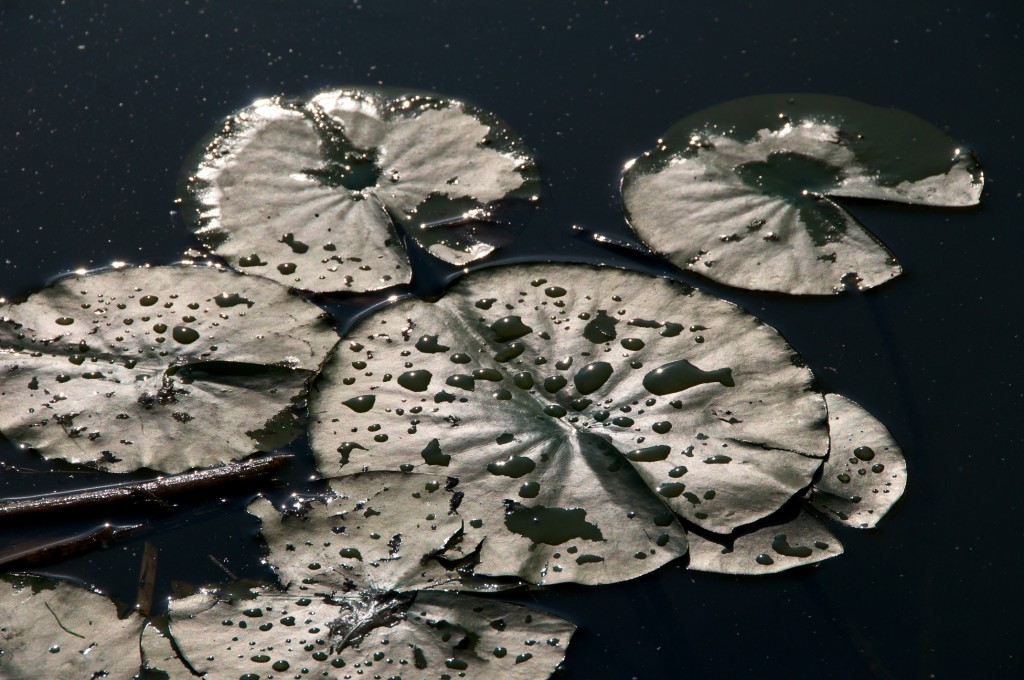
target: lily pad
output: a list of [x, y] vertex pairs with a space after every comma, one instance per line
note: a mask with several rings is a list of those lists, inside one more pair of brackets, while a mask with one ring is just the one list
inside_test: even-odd
[[972, 153], [930, 124], [906, 112], [871, 106], [841, 97], [799, 94], [750, 97], [715, 106], [687, 117], [671, 128], [655, 148], [627, 164], [622, 183], [623, 206], [629, 223], [641, 238], [679, 267], [736, 287], [802, 294], [825, 294], [842, 291], [845, 285], [854, 283], [863, 289], [878, 286], [902, 272], [893, 255], [852, 216], [831, 200], [835, 198], [876, 199], [923, 205], [960, 207], [978, 204], [984, 177]]
[[821, 478], [811, 488], [810, 504], [836, 521], [857, 528], [872, 528], [901, 497], [905, 489], [907, 472], [905, 460], [898, 445], [885, 427], [856, 403], [840, 395], [829, 394], [825, 397], [828, 408], [831, 439], [831, 452], [823, 467]]
[[506, 197], [527, 191], [534, 182], [535, 165], [521, 141], [492, 115], [457, 100], [415, 95], [391, 95], [382, 91], [341, 89], [322, 92], [306, 100], [263, 99], [229, 117], [219, 129], [189, 178], [190, 219], [197, 234], [235, 269], [276, 279], [289, 286], [317, 292], [378, 290], [410, 281], [411, 269], [395, 224], [437, 258], [459, 266], [486, 256], [495, 246], [476, 227], [489, 220], [491, 210]]
[[387, 308], [352, 329], [310, 391], [311, 443], [323, 474], [340, 475], [359, 470], [435, 471], [458, 479], [469, 541], [484, 539], [477, 573], [517, 575], [533, 582], [609, 583], [640, 575], [685, 552], [683, 533], [665, 506], [702, 527], [722, 534], [771, 514], [810, 483], [828, 449], [825, 403], [796, 354], [774, 330], [735, 306], [676, 283], [634, 273], [576, 265], [531, 265], [495, 269], [469, 275], [437, 302], [406, 301]]
[[[143, 630], [140, 645], [144, 668], [151, 670], [159, 671], [159, 673], [151, 673], [141, 676], [138, 680], [195, 680], [195, 676], [182, 662], [174, 648], [171, 638], [151, 620]], [[162, 621], [166, 624], [166, 617], [161, 617]]]
[[0, 677], [10, 680], [33, 680], [41, 678], [109, 678], [113, 680], [129, 680], [138, 676], [142, 663], [140, 652], [140, 640], [145, 620], [134, 612], [123, 618], [118, 617], [117, 609], [111, 600], [104, 596], [67, 583], [46, 581], [17, 582], [0, 578]]
[[784, 519], [748, 530], [737, 531], [735, 535], [724, 537], [695, 532], [690, 532], [690, 570], [741, 575], [754, 575], [780, 572], [792, 568], [816, 563], [842, 554], [843, 548], [839, 541], [820, 520], [801, 508], [793, 519]]
[[298, 434], [292, 407], [338, 337], [324, 312], [272, 281], [208, 267], [174, 267], [134, 268], [66, 278], [29, 297], [25, 302], [0, 306], [0, 430], [8, 438], [38, 451], [42, 456], [89, 464], [114, 472], [145, 468], [174, 472], [240, 458], [258, 450], [273, 450]]
[[390, 472], [371, 472], [327, 480], [333, 493], [324, 499], [307, 501], [298, 513], [281, 514], [266, 499], [256, 499], [247, 510], [262, 521], [261, 533], [269, 548], [268, 561], [284, 585], [304, 589], [335, 591], [350, 590], [358, 584], [371, 584], [377, 589], [410, 591], [432, 587], [457, 588], [459, 575], [431, 557], [445, 553], [461, 541], [464, 520], [457, 511], [463, 496], [451, 492], [444, 476]]
[[446, 478], [430, 475], [377, 472], [329, 480], [336, 493], [322, 501], [308, 502], [298, 513], [282, 515], [266, 500], [255, 501], [248, 510], [260, 518], [269, 551], [267, 559], [287, 589], [260, 588], [239, 599], [224, 601], [205, 593], [170, 604], [171, 633], [184, 658], [197, 672], [217, 672], [227, 677], [284, 678], [302, 668], [318, 677], [365, 670], [381, 677], [455, 677], [547, 678], [561, 660], [575, 626], [561, 619], [525, 608], [456, 593], [427, 591], [422, 588], [448, 588], [459, 575], [447, 571], [435, 558], [459, 537], [464, 522], [457, 512], [460, 496], [445, 488]]
[[838, 540], [817, 516], [821, 514], [844, 525], [859, 528], [873, 528], [902, 495], [906, 482], [906, 464], [898, 445], [884, 426], [852, 400], [837, 394], [826, 394], [825, 398], [829, 414], [830, 450], [828, 458], [823, 462], [820, 477], [808, 490], [804, 498], [791, 504], [795, 509], [785, 509], [755, 525], [741, 528], [726, 536], [697, 531], [688, 533], [690, 544], [690, 569], [720, 573], [756, 575], [781, 571], [818, 562], [841, 554], [844, 550]]
[[336, 677], [363, 674], [369, 677], [480, 677], [527, 680], [548, 678], [562, 659], [575, 626], [556, 617], [517, 606], [464, 595], [443, 592], [339, 594], [325, 597], [289, 596], [267, 588], [253, 591], [251, 598], [225, 602], [205, 593], [170, 603], [171, 632], [183, 656], [198, 673], [211, 673], [204, 677], [284, 679], [308, 668], [310, 677]]

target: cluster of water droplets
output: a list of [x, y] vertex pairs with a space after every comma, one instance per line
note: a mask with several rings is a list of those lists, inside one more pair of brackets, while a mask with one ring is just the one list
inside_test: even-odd
[[[230, 410], [234, 400], [250, 399], [250, 414], [238, 413], [237, 430], [258, 432], [278, 413], [287, 408], [320, 361], [310, 354], [327, 351], [335, 334], [322, 320], [322, 312], [270, 283], [204, 267], [159, 267], [120, 270], [67, 279], [30, 297], [26, 302], [5, 307], [0, 341], [8, 352], [3, 355], [4, 370], [0, 383], [0, 401], [7, 402], [0, 427], [11, 438], [39, 449], [44, 455], [113, 465], [125, 459], [124, 468], [149, 464], [166, 469], [187, 469], [170, 461], [158, 462], [150, 452], [168, 446], [167, 436], [187, 437], [188, 431], [202, 431], [202, 419], [209, 409]], [[263, 387], [273, 374], [278, 382], [263, 393], [246, 397], [245, 386]], [[250, 451], [260, 444], [251, 438], [231, 444]], [[223, 459], [220, 452], [211, 452], [210, 463]], [[288, 336], [298, 326], [305, 337]]]

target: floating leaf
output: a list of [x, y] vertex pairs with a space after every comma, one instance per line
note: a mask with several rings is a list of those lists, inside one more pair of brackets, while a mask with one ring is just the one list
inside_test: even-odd
[[271, 281], [207, 267], [157, 267], [120, 270], [67, 278], [29, 297], [23, 304], [0, 306], [0, 430], [10, 439], [33, 448], [46, 458], [60, 458], [120, 472], [143, 467], [172, 472], [204, 466], [283, 445], [296, 435], [291, 404], [305, 393], [306, 384], [338, 337], [322, 311]]
[[[825, 398], [828, 410], [831, 443], [829, 456], [823, 464], [820, 479], [811, 486], [800, 506], [810, 506], [845, 525], [861, 528], [873, 527], [902, 495], [906, 481], [906, 464], [898, 446], [884, 426], [853, 401], [838, 394], [827, 394]], [[770, 573], [817, 562], [842, 553], [842, 546], [821, 521], [805, 509], [800, 509], [796, 518], [787, 520], [785, 512], [754, 527], [744, 527], [727, 536], [698, 532], [690, 532], [690, 569], [733, 574], [757, 574]]]
[[831, 199], [837, 197], [866, 198], [936, 206], [966, 206], [978, 203], [984, 178], [972, 154], [930, 124], [910, 114], [891, 109], [869, 106], [846, 98], [817, 95], [768, 95], [741, 99], [709, 108], [685, 118], [668, 131], [657, 147], [626, 166], [621, 194], [628, 221], [640, 237], [678, 266], [720, 282], [744, 288], [806, 294], [824, 294], [841, 291], [848, 282], [870, 289], [898, 275], [901, 269], [889, 251]]
[[817, 509], [843, 524], [859, 528], [873, 528], [903, 494], [906, 482], [906, 463], [898, 445], [884, 426], [853, 401], [836, 394], [829, 394], [825, 397], [828, 408], [831, 440], [830, 455], [824, 464], [821, 477], [812, 487], [810, 502]]
[[644, 573], [685, 552], [683, 534], [665, 505], [699, 525], [721, 534], [770, 514], [809, 484], [828, 448], [824, 399], [811, 388], [811, 375], [776, 331], [734, 306], [678, 284], [638, 274], [573, 265], [536, 265], [503, 268], [471, 275], [434, 304], [410, 300], [385, 309], [354, 328], [322, 372], [311, 393], [311, 442], [321, 470], [331, 476], [362, 469], [436, 471], [459, 479], [467, 541], [484, 540], [477, 574], [515, 574], [533, 582], [616, 582]]
[[377, 91], [337, 90], [320, 93], [307, 101], [261, 100], [229, 117], [202, 157], [188, 184], [194, 206], [194, 229], [215, 251], [240, 271], [265, 275], [293, 287], [315, 291], [368, 291], [408, 282], [412, 272], [392, 220], [397, 222], [436, 257], [458, 266], [480, 258], [492, 251], [494, 245], [477, 237], [474, 224], [488, 221], [490, 207], [526, 186], [535, 169], [522, 143], [494, 116], [456, 100], [408, 95], [392, 97]]
[[109, 678], [113, 680], [128, 680], [138, 675], [142, 664], [139, 649], [144, 619], [135, 613], [120, 619], [114, 604], [106, 597], [66, 583], [48, 582], [16, 583], [0, 578], [0, 677], [10, 680], [33, 680], [41, 678]]
[[426, 587], [448, 587], [453, 576], [433, 558], [457, 540], [462, 530], [462, 520], [456, 512], [460, 496], [445, 488], [446, 478], [429, 475], [377, 472], [329, 480], [336, 493], [323, 501], [310, 501], [296, 514], [281, 515], [266, 500], [257, 500], [248, 510], [260, 518], [269, 551], [268, 560], [288, 588], [287, 592], [260, 587], [247, 598], [225, 602], [206, 594], [171, 603], [171, 632], [184, 657], [198, 672], [215, 671], [229, 677], [291, 677], [284, 672], [308, 668], [314, 678], [365, 668], [390, 677], [434, 677], [464, 673], [474, 677], [546, 678], [561, 660], [574, 627], [561, 619], [515, 606], [457, 594], [419, 590]]
[[151, 621], [143, 629], [140, 646], [144, 667], [151, 670], [159, 670], [159, 674], [154, 673], [143, 675], [139, 680], [195, 680], [195, 676], [185, 666], [174, 649], [172, 640]]
[[357, 584], [372, 584], [379, 589], [406, 591], [446, 585], [458, 577], [429, 556], [442, 553], [460, 538], [464, 519], [456, 512], [461, 498], [446, 488], [447, 478], [431, 475], [379, 472], [353, 475], [328, 480], [333, 494], [322, 500], [309, 501], [298, 514], [281, 514], [267, 500], [259, 499], [249, 506], [248, 511], [261, 519], [263, 536], [270, 550], [268, 559], [283, 584], [315, 589], [346, 590]]
[[822, 522], [801, 508], [794, 519], [772, 522], [752, 530], [738, 530], [735, 535], [726, 537], [696, 532], [690, 532], [690, 569], [727, 574], [752, 575], [780, 572], [794, 567], [811, 564], [842, 554], [843, 548], [839, 541]]
[[310, 677], [339, 677], [363, 673], [370, 677], [471, 677], [522, 680], [548, 678], [562, 659], [575, 626], [559, 618], [517, 606], [457, 594], [423, 591], [416, 593], [370, 592], [314, 597], [281, 594], [271, 589], [258, 589], [251, 599], [223, 602], [202, 594], [171, 603], [171, 632], [184, 657], [196, 671], [218, 678], [289, 678], [308, 669]]

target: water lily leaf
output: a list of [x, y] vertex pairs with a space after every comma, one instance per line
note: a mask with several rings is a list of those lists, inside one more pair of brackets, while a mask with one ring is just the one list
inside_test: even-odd
[[463, 523], [457, 511], [461, 496], [446, 488], [447, 477], [394, 472], [371, 472], [329, 480], [333, 495], [305, 503], [297, 513], [281, 514], [263, 498], [251, 504], [248, 511], [261, 519], [263, 536], [270, 550], [267, 559], [287, 589], [258, 588], [249, 598], [225, 602], [205, 593], [171, 604], [171, 634], [188, 663], [199, 673], [214, 669], [229, 678], [256, 672], [261, 677], [284, 677], [287, 670], [302, 668], [331, 675], [342, 668], [385, 668], [389, 677], [415, 672], [417, 678], [462, 671], [477, 677], [546, 678], [562, 658], [574, 627], [566, 621], [519, 607], [448, 593], [431, 593], [421, 588], [450, 588], [459, 576], [432, 558], [459, 541]]
[[407, 301], [383, 310], [354, 328], [325, 367], [311, 393], [311, 443], [321, 471], [332, 476], [358, 470], [436, 471], [457, 478], [464, 497], [459, 512], [470, 520], [466, 539], [485, 538], [477, 573], [517, 575], [534, 582], [609, 583], [642, 574], [685, 552], [684, 537], [665, 505], [706, 529], [723, 533], [771, 514], [810, 482], [828, 448], [824, 399], [811, 388], [811, 375], [777, 332], [734, 306], [678, 284], [634, 273], [575, 265], [532, 265], [496, 269], [467, 276], [437, 302]]
[[378, 589], [404, 591], [433, 587], [449, 587], [459, 576], [429, 557], [446, 551], [450, 545], [460, 542], [464, 519], [456, 512], [461, 498], [446, 487], [447, 478], [441, 476], [378, 471], [328, 480], [334, 495], [306, 503], [299, 513], [281, 514], [266, 499], [256, 499], [247, 510], [262, 521], [261, 532], [269, 548], [268, 560], [284, 585], [331, 591], [351, 590], [357, 584], [371, 584]]
[[703, 532], [690, 532], [690, 570], [742, 575], [758, 575], [778, 572], [799, 566], [811, 564], [842, 554], [843, 548], [839, 541], [822, 522], [801, 508], [797, 517], [768, 523], [753, 530], [741, 530], [730, 536], [720, 536]]
[[412, 272], [393, 221], [437, 258], [459, 265], [478, 259], [494, 249], [473, 225], [488, 219], [490, 208], [510, 195], [529, 186], [536, 169], [522, 142], [492, 115], [456, 100], [412, 95], [393, 96], [370, 90], [332, 90], [304, 100], [263, 99], [229, 117], [206, 150], [188, 183], [195, 232], [233, 267], [275, 279], [290, 286], [313, 291], [370, 291], [409, 282]]
[[170, 472], [205, 466], [283, 445], [297, 434], [290, 406], [305, 393], [306, 384], [338, 337], [323, 312], [274, 282], [207, 267], [156, 267], [118, 270], [63, 279], [17, 304], [0, 306], [0, 429], [7, 438], [36, 449], [41, 455], [123, 472], [143, 467]]
[[821, 479], [812, 486], [810, 500], [811, 505], [835, 520], [852, 527], [873, 528], [903, 494], [906, 483], [906, 463], [898, 445], [885, 427], [856, 403], [840, 395], [828, 393], [825, 397], [828, 408], [831, 439], [831, 452], [823, 467]]
[[301, 669], [308, 669], [310, 677], [333, 677], [361, 673], [378, 677], [482, 677], [521, 680], [549, 677], [563, 657], [575, 626], [562, 619], [521, 607], [459, 594], [435, 592], [404, 593], [375, 591], [324, 597], [288, 596], [271, 589], [259, 589], [249, 599], [224, 602], [204, 593], [171, 603], [171, 632], [184, 657], [196, 671], [212, 678], [290, 678]]
[[970, 206], [979, 202], [984, 176], [971, 153], [930, 124], [906, 112], [866, 105], [846, 98], [803, 94], [758, 96], [731, 101], [693, 114], [673, 126], [655, 148], [627, 166], [621, 186], [626, 218], [640, 237], [678, 266], [720, 282], [744, 288], [804, 294], [825, 294], [841, 291], [848, 282], [870, 289], [898, 275], [902, 270], [890, 252], [832, 199], [838, 197], [865, 198], [935, 206]]
[[142, 676], [141, 680], [159, 679], [164, 680], [195, 680], [195, 676], [182, 662], [172, 645], [172, 640], [151, 621], [142, 630], [141, 645], [144, 669], [159, 671], [159, 674], [151, 673]]
[[0, 578], [0, 676], [8, 680], [34, 680], [40, 678], [109, 678], [113, 680], [128, 680], [138, 675], [142, 664], [140, 653], [140, 638], [145, 620], [134, 612], [121, 619], [112, 601], [104, 596], [70, 584], [58, 582], [17, 583]]

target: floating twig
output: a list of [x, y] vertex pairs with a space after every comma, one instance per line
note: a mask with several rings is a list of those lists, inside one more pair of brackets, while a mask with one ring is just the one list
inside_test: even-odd
[[156, 581], [157, 557], [157, 546], [149, 540], [144, 541], [136, 599], [136, 609], [144, 616], [150, 616]]
[[266, 476], [275, 470], [292, 456], [279, 455], [238, 463], [229, 463], [218, 467], [159, 478], [144, 482], [132, 482], [65, 493], [5, 500], [0, 502], [0, 518], [39, 513], [82, 509], [97, 506], [106, 506], [120, 502], [153, 502], [162, 504], [167, 497], [191, 493], [226, 483], [238, 482]]
[[106, 524], [100, 527], [73, 535], [40, 541], [36, 540], [15, 544], [0, 550], [0, 567], [5, 571], [13, 571], [24, 570], [55, 562], [102, 547], [115, 540], [136, 534], [146, 526], [141, 524], [124, 527], [116, 527]]
[[236, 581], [240, 580], [238, 576], [234, 573], [224, 564], [219, 560], [212, 555], [213, 554], [208, 554], [208, 558], [212, 561], [211, 562], [222, 570], [231, 578]]
[[49, 604], [44, 602], [44, 605], [54, 618], [60, 628], [66, 632], [76, 637], [82, 639], [86, 637], [69, 629], [62, 623], [57, 615], [50, 606]]

